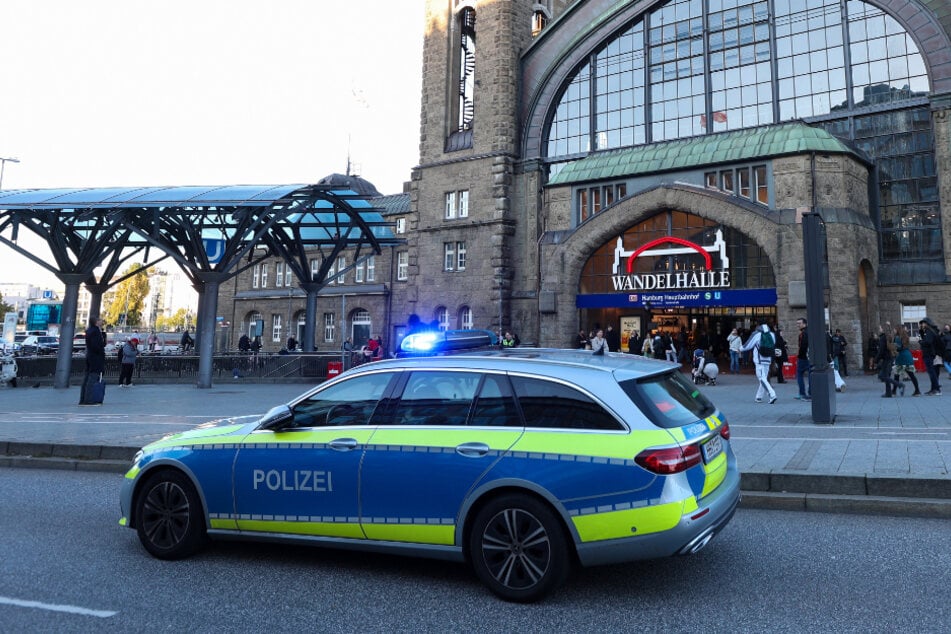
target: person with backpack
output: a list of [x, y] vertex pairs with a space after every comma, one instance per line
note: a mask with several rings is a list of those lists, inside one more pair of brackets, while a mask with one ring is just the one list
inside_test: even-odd
[[769, 371], [775, 355], [776, 340], [767, 323], [762, 323], [750, 336], [740, 351], [753, 351], [753, 362], [757, 379], [758, 388], [755, 397], [755, 402], [759, 403], [763, 402], [764, 396], [768, 396], [768, 404], [774, 404], [777, 399], [776, 393], [768, 381]]
[[119, 387], [133, 387], [132, 378], [136, 361], [138, 354], [138, 346], [139, 342], [138, 338], [133, 337], [123, 344], [119, 349], [120, 366]]
[[921, 348], [924, 362], [930, 381], [930, 390], [924, 394], [928, 396], [938, 396], [942, 394], [939, 382], [939, 365], [943, 365], [943, 356], [946, 352], [943, 341], [937, 327], [931, 318], [926, 317], [919, 322], [919, 341]]

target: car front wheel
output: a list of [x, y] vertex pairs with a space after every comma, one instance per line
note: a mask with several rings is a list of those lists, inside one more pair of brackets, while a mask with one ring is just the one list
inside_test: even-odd
[[140, 541], [148, 552], [157, 558], [173, 560], [190, 556], [202, 547], [206, 538], [202, 506], [195, 487], [185, 475], [177, 471], [163, 471], [152, 476], [145, 482], [137, 499], [136, 528]]
[[519, 495], [506, 495], [490, 502], [480, 510], [474, 521], [468, 544], [470, 561], [477, 576], [494, 593], [505, 601], [530, 602], [538, 600], [563, 583], [570, 569], [571, 561], [568, 543], [562, 525], [552, 510], [541, 502], [531, 497]]

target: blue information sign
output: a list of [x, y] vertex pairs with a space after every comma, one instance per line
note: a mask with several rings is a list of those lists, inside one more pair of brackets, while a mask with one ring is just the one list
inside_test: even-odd
[[777, 302], [776, 288], [764, 289], [708, 289], [673, 290], [657, 291], [640, 291], [632, 293], [613, 293], [578, 295], [576, 299], [576, 307], [581, 308], [646, 308], [648, 303], [652, 308], [679, 308], [749, 306], [775, 306]]

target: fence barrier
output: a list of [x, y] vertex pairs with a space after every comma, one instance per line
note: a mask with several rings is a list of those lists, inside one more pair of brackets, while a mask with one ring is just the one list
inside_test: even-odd
[[[319, 382], [328, 378], [328, 363], [341, 364], [341, 353], [317, 352], [296, 354], [262, 353], [253, 354], [241, 353], [224, 353], [214, 355], [212, 375], [215, 379], [231, 379], [309, 381]], [[162, 354], [140, 353], [136, 361], [132, 381], [153, 382], [190, 382], [197, 379], [199, 362], [198, 355]], [[55, 375], [57, 358], [53, 356], [17, 357], [18, 378], [40, 380], [51, 378]], [[117, 355], [109, 355], [106, 360], [104, 376], [108, 379], [118, 380], [120, 365]], [[80, 378], [85, 374], [85, 356], [73, 356], [70, 376]], [[348, 359], [346, 366], [351, 367]]]

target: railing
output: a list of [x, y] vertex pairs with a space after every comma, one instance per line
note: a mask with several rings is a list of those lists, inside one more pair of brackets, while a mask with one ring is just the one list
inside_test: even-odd
[[[224, 380], [241, 379], [271, 381], [304, 382], [319, 382], [327, 378], [328, 362], [341, 362], [341, 353], [317, 352], [296, 354], [261, 353], [256, 354], [236, 353], [215, 354], [213, 361], [212, 379]], [[163, 354], [140, 354], [137, 359], [132, 381], [153, 382], [189, 382], [197, 380], [199, 357], [195, 355]], [[18, 378], [45, 382], [56, 374], [56, 356], [17, 357]], [[118, 380], [120, 365], [117, 357], [110, 355], [106, 360], [104, 375], [107, 379]], [[72, 359], [71, 377], [81, 378], [85, 372], [85, 357], [78, 355]]]

